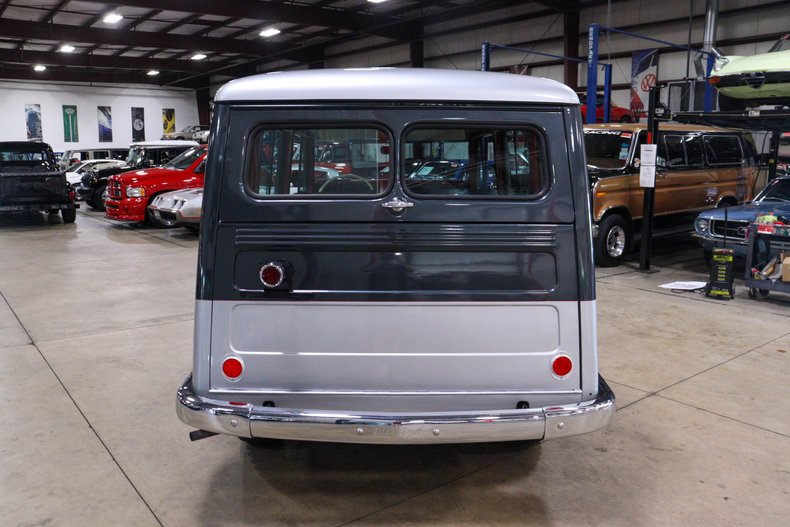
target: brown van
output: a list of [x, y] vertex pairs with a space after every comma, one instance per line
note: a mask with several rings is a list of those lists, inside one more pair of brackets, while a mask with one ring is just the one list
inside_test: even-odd
[[[693, 220], [693, 214], [706, 209], [740, 204], [751, 199], [757, 175], [756, 152], [752, 137], [748, 132], [719, 128], [671, 123], [661, 123], [659, 127], [656, 182], [655, 187], [655, 217], [664, 217], [689, 215], [689, 226]], [[625, 123], [621, 124], [585, 124], [584, 131], [588, 173], [591, 179], [592, 213], [597, 232], [594, 238], [594, 251], [596, 263], [602, 266], [619, 266], [632, 243], [636, 227], [642, 219], [644, 194], [639, 182], [640, 146], [647, 142], [646, 124]]]

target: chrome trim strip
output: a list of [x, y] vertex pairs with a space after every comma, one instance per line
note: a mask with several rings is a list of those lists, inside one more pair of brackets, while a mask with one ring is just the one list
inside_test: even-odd
[[517, 440], [541, 440], [587, 433], [607, 426], [613, 417], [615, 409], [615, 396], [604, 380], [599, 377], [599, 391], [596, 399], [578, 404], [528, 409], [479, 412], [416, 413], [403, 415], [393, 414], [372, 415], [343, 412], [256, 406], [249, 405], [235, 406], [226, 401], [204, 398], [193, 392], [191, 374], [177, 393], [176, 411], [178, 416], [184, 423], [199, 429], [236, 436], [351, 443], [389, 444], [454, 443], [489, 442]]
[[580, 389], [548, 391], [544, 390], [525, 390], [509, 389], [484, 391], [359, 391], [317, 390], [289, 390], [275, 389], [253, 390], [210, 390], [210, 393], [229, 395], [229, 391], [234, 395], [252, 395], [257, 397], [271, 395], [309, 395], [332, 396], [449, 396], [485, 395], [570, 395], [583, 393]]

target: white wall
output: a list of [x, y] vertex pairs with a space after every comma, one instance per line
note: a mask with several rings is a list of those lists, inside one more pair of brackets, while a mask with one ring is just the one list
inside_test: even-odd
[[[61, 83], [26, 83], [0, 80], [0, 114], [4, 118], [0, 130], [0, 140], [26, 140], [25, 104], [40, 104], [41, 110], [43, 140], [51, 145], [55, 151], [78, 148], [96, 148], [103, 147], [126, 148], [132, 140], [131, 107], [143, 107], [145, 114], [145, 130], [146, 140], [156, 140], [162, 136], [162, 108], [175, 108], [176, 130], [199, 123], [196, 98], [193, 90], [146, 87], [68, 85]], [[79, 142], [65, 143], [62, 105], [77, 105]], [[99, 143], [98, 131], [97, 106], [110, 106], [112, 110], [113, 143]]]

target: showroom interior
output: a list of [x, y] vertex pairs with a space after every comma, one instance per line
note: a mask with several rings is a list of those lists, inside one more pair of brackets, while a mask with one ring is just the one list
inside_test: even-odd
[[[0, 432], [0, 525], [100, 526], [632, 525], [783, 525], [790, 514], [790, 387], [790, 0], [439, 0], [217, 0], [187, 1], [2, 0], [0, 4], [0, 315], [0, 402], [7, 422]], [[525, 251], [527, 284], [544, 283], [547, 271], [561, 282], [528, 297], [489, 296], [506, 306], [533, 302], [554, 313], [573, 301], [571, 329], [540, 327], [543, 315], [498, 328], [483, 313], [454, 328], [476, 334], [468, 342], [485, 341], [492, 364], [516, 350], [571, 335], [588, 351], [558, 355], [575, 361], [569, 374], [555, 358], [541, 382], [599, 378], [598, 392], [613, 391], [606, 419], [587, 429], [549, 419], [562, 403], [517, 403], [502, 416], [540, 416], [540, 437], [453, 436], [453, 422], [425, 419], [411, 436], [393, 408], [404, 394], [460, 404], [486, 391], [461, 386], [438, 395], [411, 388], [431, 370], [385, 369], [376, 352], [342, 362], [362, 380], [358, 399], [384, 393], [393, 436], [378, 422], [325, 413], [351, 436], [239, 434], [233, 409], [209, 411], [220, 430], [186, 418], [185, 381], [215, 366], [225, 381], [208, 395], [291, 426], [280, 401], [233, 399], [234, 382], [281, 352], [235, 353], [240, 343], [291, 330], [293, 343], [324, 330], [327, 345], [376, 346], [413, 361], [412, 330], [373, 309], [349, 321], [330, 318], [350, 298], [351, 268], [371, 279], [396, 267], [402, 254], [418, 246], [461, 274], [413, 260], [398, 269], [421, 275], [420, 292], [404, 285], [385, 305], [417, 310], [441, 304], [438, 287], [478, 291], [464, 281], [489, 280], [510, 250]], [[467, 175], [478, 160], [491, 192], [500, 193], [501, 170], [513, 178], [543, 171], [542, 189], [522, 191], [526, 207], [546, 206], [548, 218], [575, 212], [566, 225], [541, 225], [553, 266], [532, 252], [539, 236], [512, 241], [519, 231], [501, 221], [502, 234], [487, 240], [453, 221], [442, 234], [412, 242], [406, 227], [383, 236], [376, 225], [410, 218], [427, 202], [446, 198], [454, 211], [487, 204], [486, 215], [514, 196], [473, 196]], [[275, 239], [306, 240], [304, 249], [250, 263], [248, 254], [275, 254], [282, 240], [263, 250], [262, 231], [227, 230], [248, 202], [296, 215], [323, 200], [337, 205], [326, 225], [344, 223], [356, 201], [382, 204], [372, 221], [333, 238], [301, 218]], [[458, 133], [503, 110], [531, 111], [568, 128], [556, 137], [550, 124], [500, 134], [512, 116], [492, 127], [491, 137], [510, 137], [458, 155]], [[231, 313], [268, 299], [273, 306], [318, 298], [334, 285], [339, 293], [322, 303], [322, 319], [289, 320], [293, 312], [236, 323], [205, 291], [221, 290]], [[311, 287], [293, 287], [303, 267], [364, 243], [388, 245], [394, 260], [358, 264], [357, 252], [309, 275]], [[372, 70], [376, 79], [415, 80], [349, 100], [342, 93], [364, 93], [364, 87], [310, 85], [311, 80], [362, 79]], [[290, 123], [301, 123], [276, 142], [278, 170], [310, 181], [264, 186], [276, 166], [265, 142]], [[553, 201], [566, 167], [584, 152], [586, 167], [569, 176], [585, 187], [567, 201]], [[402, 140], [387, 127], [402, 106], [412, 121], [447, 110], [447, 119], [429, 130], [405, 121]], [[443, 87], [436, 99], [418, 100], [422, 79], [482, 79]], [[234, 128], [259, 109], [275, 125], [251, 124], [248, 133]], [[363, 189], [321, 193], [340, 180], [362, 179]], [[234, 166], [252, 172], [258, 162], [258, 179], [234, 186]], [[487, 359], [461, 376], [488, 378]], [[466, 292], [457, 305], [497, 303]], [[310, 121], [323, 109], [346, 124]], [[508, 92], [514, 76], [537, 93]], [[254, 266], [255, 291], [237, 274]], [[567, 268], [580, 293], [565, 297]], [[246, 243], [247, 253], [210, 257]], [[458, 375], [462, 367], [447, 365], [437, 377]], [[201, 355], [227, 337], [231, 348]], [[537, 401], [549, 401], [548, 389], [532, 387]], [[451, 248], [425, 248], [454, 235]], [[584, 399], [585, 380], [567, 393]], [[435, 353], [465, 365], [462, 353]], [[367, 161], [373, 179], [349, 173], [360, 170]], [[369, 124], [365, 141], [347, 139]], [[336, 245], [323, 252], [310, 248], [331, 239]], [[419, 188], [451, 188], [440, 196]], [[228, 284], [206, 286], [226, 275]]]

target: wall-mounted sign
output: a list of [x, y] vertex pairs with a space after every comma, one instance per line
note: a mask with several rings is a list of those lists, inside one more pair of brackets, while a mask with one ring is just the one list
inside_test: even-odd
[[99, 142], [112, 142], [113, 139], [111, 106], [97, 106], [98, 130]]
[[64, 142], [79, 142], [78, 130], [77, 107], [76, 105], [62, 105], [64, 132]]
[[175, 132], [175, 110], [171, 108], [162, 108], [163, 128], [163, 133], [170, 133]]
[[145, 131], [144, 108], [140, 107], [132, 107], [131, 110], [132, 132], [132, 141], [145, 141]]
[[25, 104], [26, 128], [28, 140], [41, 141], [43, 140], [43, 136], [40, 104]]

